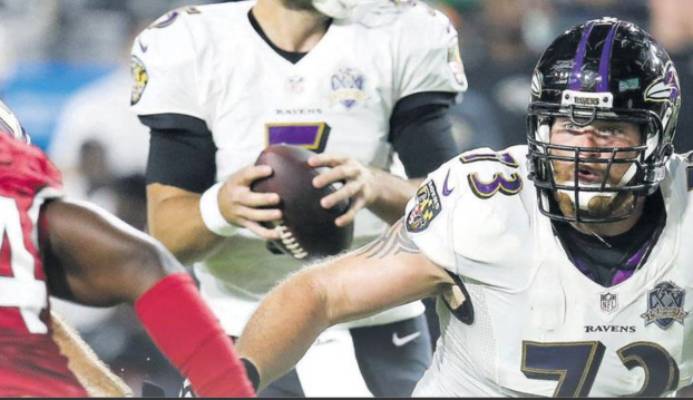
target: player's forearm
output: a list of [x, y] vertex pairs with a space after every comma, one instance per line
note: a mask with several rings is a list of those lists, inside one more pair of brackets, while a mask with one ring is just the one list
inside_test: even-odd
[[418, 187], [422, 183], [423, 179], [411, 179], [407, 180], [393, 175], [381, 170], [373, 168], [372, 171], [375, 175], [379, 186], [379, 193], [377, 199], [367, 208], [380, 218], [390, 224], [394, 223], [401, 218], [405, 211], [406, 205], [410, 198], [414, 196]]
[[200, 195], [186, 195], [166, 199], [153, 204], [149, 203], [148, 220], [149, 230], [152, 235], [161, 242], [184, 264], [189, 264], [205, 257], [223, 238], [209, 231], [203, 221], [199, 207]]
[[239, 355], [249, 360], [256, 366], [260, 376], [259, 390], [280, 377], [297, 363], [320, 334], [330, 324], [323, 291], [308, 272], [300, 272], [274, 289], [265, 299], [246, 326], [236, 345]]

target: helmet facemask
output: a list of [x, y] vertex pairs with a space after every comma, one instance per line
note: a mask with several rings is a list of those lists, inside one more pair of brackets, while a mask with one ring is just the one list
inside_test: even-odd
[[[671, 152], [671, 147], [661, 148], [661, 124], [646, 113], [621, 114], [613, 110], [599, 111], [595, 108], [564, 107], [552, 110], [548, 107], [539, 107], [535, 104], [528, 117], [530, 178], [536, 185], [540, 211], [553, 219], [581, 223], [603, 223], [616, 222], [628, 218], [636, 209], [637, 199], [653, 193], [665, 176], [665, 164]], [[624, 147], [579, 147], [551, 143], [551, 127], [557, 117], [564, 117], [577, 126], [587, 126], [596, 121], [608, 121], [631, 122], [640, 127], [641, 141], [639, 145]], [[595, 182], [582, 182], [577, 172], [587, 170], [603, 176]], [[613, 174], [613, 170], [625, 170], [617, 175]]]
[[[654, 193], [665, 178], [666, 164], [673, 152], [673, 141], [680, 104], [680, 88], [676, 71], [666, 51], [644, 31], [633, 24], [609, 17], [586, 22], [563, 33], [549, 46], [540, 59], [533, 75], [527, 128], [529, 177], [535, 183], [540, 211], [554, 220], [581, 223], [609, 223], [627, 219], [638, 209], [639, 199]], [[551, 141], [551, 126], [558, 118], [564, 118], [580, 129], [588, 125], [604, 122], [627, 122], [640, 127], [640, 142], [626, 147], [580, 147], [560, 145], [560, 141]]]

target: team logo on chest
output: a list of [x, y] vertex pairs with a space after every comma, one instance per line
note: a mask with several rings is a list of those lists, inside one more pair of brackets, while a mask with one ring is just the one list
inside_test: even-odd
[[611, 293], [607, 293], [609, 292], [600, 294], [600, 307], [603, 312], [610, 313], [614, 312], [618, 306], [617, 298], [616, 294]]
[[330, 84], [332, 92], [330, 98], [332, 105], [339, 103], [347, 109], [352, 109], [357, 103], [366, 99], [366, 95], [365, 88], [366, 80], [363, 74], [354, 68], [342, 68], [336, 73], [332, 75]]
[[655, 323], [662, 329], [666, 330], [672, 325], [674, 321], [679, 322], [682, 326], [684, 323], [684, 319], [689, 313], [685, 311], [684, 307], [685, 301], [685, 290], [670, 281], [657, 284], [653, 289], [648, 292], [647, 301], [648, 310], [640, 316], [645, 319], [645, 326]]

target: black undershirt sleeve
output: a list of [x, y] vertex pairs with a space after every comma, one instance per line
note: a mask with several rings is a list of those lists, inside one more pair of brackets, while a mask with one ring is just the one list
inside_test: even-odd
[[64, 300], [75, 301], [74, 296], [67, 281], [67, 275], [63, 265], [60, 260], [53, 251], [50, 241], [49, 228], [46, 216], [46, 210], [49, 204], [55, 200], [50, 200], [43, 204], [39, 213], [38, 234], [39, 246], [46, 276], [46, 281], [50, 295]]
[[389, 139], [403, 164], [408, 178], [420, 178], [437, 169], [440, 165], [459, 154], [460, 150], [452, 134], [452, 125], [448, 113], [449, 109], [455, 102], [456, 94], [448, 92], [424, 92], [411, 95], [399, 100], [395, 107], [390, 120], [390, 130]]
[[212, 136], [204, 121], [194, 117], [178, 114], [159, 114], [153, 115], [140, 116], [141, 122], [151, 128], [150, 147], [146, 174], [147, 184], [158, 183], [179, 188], [196, 193], [201, 193], [214, 184], [216, 173], [216, 163], [215, 158], [217, 149]]

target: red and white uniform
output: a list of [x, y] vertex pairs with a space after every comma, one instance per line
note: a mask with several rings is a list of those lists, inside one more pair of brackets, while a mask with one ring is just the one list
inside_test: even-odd
[[40, 255], [38, 243], [38, 219], [41, 206], [47, 199], [58, 197], [61, 184], [60, 174], [40, 150], [13, 139], [7, 135], [0, 133], [0, 397], [37, 396], [87, 397], [87, 393], [70, 370], [67, 361], [52, 338], [45, 268]]

